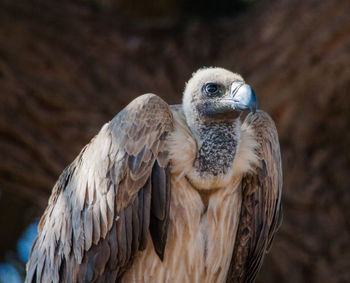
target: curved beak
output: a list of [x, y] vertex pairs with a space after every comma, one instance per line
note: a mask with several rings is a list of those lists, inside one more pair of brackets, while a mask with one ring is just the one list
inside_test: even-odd
[[230, 96], [233, 102], [233, 107], [237, 110], [243, 111], [248, 110], [249, 110], [254, 113], [255, 113], [258, 106], [257, 102], [257, 98], [255, 93], [253, 89], [247, 84], [245, 84], [241, 82], [233, 82], [231, 86], [231, 91]]

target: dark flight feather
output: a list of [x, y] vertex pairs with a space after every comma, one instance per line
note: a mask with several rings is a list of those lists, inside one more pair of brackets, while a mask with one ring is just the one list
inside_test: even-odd
[[[165, 148], [166, 137], [173, 129], [173, 119], [169, 106], [158, 96], [147, 94], [137, 98], [125, 108], [109, 123], [104, 126], [96, 137], [84, 148], [76, 159], [64, 171], [55, 185], [46, 210], [39, 224], [39, 234], [33, 246], [27, 268], [26, 282], [111, 282], [120, 278], [131, 263], [137, 250], [145, 250], [150, 229], [157, 254], [162, 257], [165, 246], [169, 217], [170, 197], [169, 162]], [[153, 197], [157, 200], [158, 206], [154, 204]]]
[[254, 114], [249, 114], [245, 121], [254, 131], [258, 144], [257, 153], [260, 163], [256, 167], [254, 173], [248, 173], [242, 180], [242, 204], [239, 225], [229, 271], [228, 273], [227, 282], [237, 283], [240, 282], [254, 282], [257, 274], [261, 267], [265, 255], [268, 251], [275, 233], [276, 233], [281, 223], [282, 217], [281, 203], [282, 181], [282, 172], [280, 152], [277, 131], [274, 122], [268, 114], [259, 110]]

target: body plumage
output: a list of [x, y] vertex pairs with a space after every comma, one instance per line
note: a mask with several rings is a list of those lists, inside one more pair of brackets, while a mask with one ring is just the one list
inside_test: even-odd
[[[257, 104], [255, 93], [243, 80], [241, 76], [220, 68], [210, 68], [197, 71], [186, 85], [182, 105], [169, 106], [156, 95], [148, 94], [138, 97], [101, 129], [100, 133], [86, 146], [72, 164], [65, 169], [54, 188], [47, 208], [39, 224], [39, 234], [33, 246], [27, 269], [26, 282], [254, 282], [254, 280], [281, 220], [281, 193], [282, 179], [280, 155], [277, 132], [272, 120], [264, 111], [256, 111]], [[248, 109], [251, 113], [241, 124], [240, 113]]]

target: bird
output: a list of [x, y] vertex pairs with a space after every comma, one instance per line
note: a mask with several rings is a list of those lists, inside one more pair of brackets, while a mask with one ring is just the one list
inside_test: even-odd
[[182, 104], [169, 106], [160, 96], [149, 93], [136, 98], [100, 129], [98, 134], [84, 147], [76, 158], [62, 173], [54, 186], [46, 208], [38, 225], [38, 235], [32, 247], [26, 270], [26, 282], [254, 282], [282, 220], [282, 169], [280, 147], [275, 123], [267, 113], [257, 108], [257, 97], [252, 87], [245, 83], [241, 75], [219, 67], [203, 67], [192, 74], [184, 89]]

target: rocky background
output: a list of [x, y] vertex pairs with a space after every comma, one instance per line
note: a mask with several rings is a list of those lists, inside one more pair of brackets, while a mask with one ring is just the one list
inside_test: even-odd
[[321, 0], [199, 1], [153, 0], [149, 1], [125, 0], [95, 0], [47, 1], [0, 0], [0, 255], [0, 262], [12, 260], [23, 275], [23, 264], [15, 259], [16, 242], [27, 226], [43, 212], [52, 187], [63, 168], [71, 162], [85, 144], [98, 132], [99, 128], [135, 97], [145, 92], [154, 92], [170, 103], [180, 103], [184, 83], [197, 68], [204, 66], [221, 66], [242, 74], [257, 93], [260, 107], [270, 113], [276, 122], [280, 137], [284, 171], [284, 221], [257, 281], [262, 282], [347, 282], [350, 277], [350, 92], [350, 2], [341, 0], [327, 1]]

